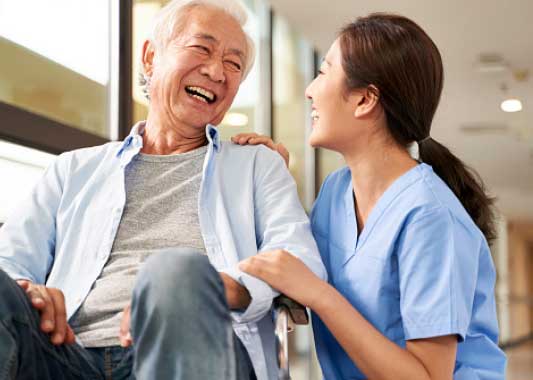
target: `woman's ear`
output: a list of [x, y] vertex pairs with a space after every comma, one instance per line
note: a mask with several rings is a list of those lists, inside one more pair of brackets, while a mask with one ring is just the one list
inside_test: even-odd
[[155, 48], [154, 43], [150, 40], [145, 40], [143, 44], [142, 51], [142, 60], [143, 72], [146, 76], [150, 77], [153, 73], [153, 69], [155, 53]]
[[358, 91], [358, 93], [353, 95], [355, 97], [354, 101], [356, 105], [354, 115], [356, 118], [360, 118], [368, 116], [376, 110], [379, 103], [379, 90], [375, 86], [371, 85], [363, 90]]

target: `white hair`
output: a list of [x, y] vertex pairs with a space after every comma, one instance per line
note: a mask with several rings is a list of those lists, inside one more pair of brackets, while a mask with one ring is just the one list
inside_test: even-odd
[[[174, 37], [178, 33], [183, 29], [188, 15], [188, 10], [198, 6], [205, 6], [217, 8], [225, 12], [236, 20], [241, 27], [244, 28], [248, 17], [245, 8], [239, 0], [172, 0], [165, 5], [155, 16], [152, 32], [150, 38], [157, 47], [165, 48]], [[255, 61], [255, 48], [253, 39], [243, 30], [246, 38], [246, 45], [245, 60], [243, 70], [242, 81], [247, 77]], [[139, 83], [147, 97], [149, 96], [149, 79], [142, 72], [139, 78]]]

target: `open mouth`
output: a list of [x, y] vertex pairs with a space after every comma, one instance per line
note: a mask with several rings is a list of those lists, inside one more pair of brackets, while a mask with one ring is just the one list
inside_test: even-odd
[[208, 104], [213, 104], [216, 100], [216, 95], [210, 91], [196, 86], [185, 86], [185, 91], [191, 96]]

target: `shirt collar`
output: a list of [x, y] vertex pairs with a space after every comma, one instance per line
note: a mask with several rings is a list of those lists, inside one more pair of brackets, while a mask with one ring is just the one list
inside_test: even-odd
[[138, 151], [141, 149], [143, 144], [142, 135], [144, 133], [145, 121], [140, 121], [133, 126], [131, 130], [129, 135], [125, 138], [117, 152], [117, 157], [121, 156], [126, 152], [135, 149]]
[[207, 124], [206, 129], [206, 136], [209, 142], [209, 144], [212, 144], [216, 152], [219, 152], [220, 148], [220, 136], [217, 128], [211, 124]]
[[[129, 135], [125, 138], [117, 152], [117, 157], [120, 157], [125, 151], [136, 150], [135, 155], [141, 149], [143, 145], [143, 141], [142, 137], [146, 123], [146, 121], [140, 121], [133, 126], [131, 130]], [[210, 145], [213, 145], [214, 150], [217, 152], [220, 150], [220, 136], [218, 131], [216, 127], [210, 124], [207, 124], [205, 130], [206, 136]]]

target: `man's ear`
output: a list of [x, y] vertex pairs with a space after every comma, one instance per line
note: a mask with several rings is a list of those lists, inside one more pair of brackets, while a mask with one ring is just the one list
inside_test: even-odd
[[377, 107], [379, 103], [379, 90], [375, 86], [371, 85], [354, 95], [356, 105], [354, 115], [357, 118], [361, 118], [366, 116], [372, 113]]
[[155, 48], [154, 43], [150, 40], [145, 40], [143, 44], [142, 51], [142, 57], [143, 73], [148, 76], [151, 76], [153, 72], [154, 59], [155, 55]]

